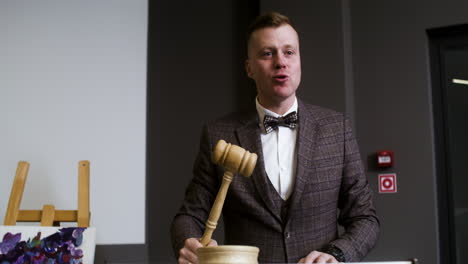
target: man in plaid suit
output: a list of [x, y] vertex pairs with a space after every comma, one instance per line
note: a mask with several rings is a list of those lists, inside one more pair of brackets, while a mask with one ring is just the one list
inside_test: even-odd
[[[365, 176], [357, 144], [348, 121], [341, 113], [305, 103], [295, 97], [301, 78], [301, 68], [298, 35], [287, 17], [273, 12], [259, 17], [252, 25], [248, 33], [248, 58], [246, 62], [247, 75], [255, 81], [257, 90], [256, 107], [249, 112], [232, 114], [204, 126], [199, 151], [194, 167], [194, 176], [187, 190], [183, 205], [174, 219], [171, 230], [173, 245], [179, 263], [197, 263], [196, 249], [201, 246], [199, 239], [203, 234], [204, 226], [222, 179], [223, 169], [211, 163], [211, 153], [219, 138], [258, 154], [257, 166], [250, 178], [236, 177], [231, 184], [223, 209], [225, 229], [225, 243], [231, 245], [252, 245], [260, 248], [259, 259], [260, 263], [321, 263], [352, 262], [361, 260], [375, 244], [379, 231], [379, 222], [372, 203], [372, 194]], [[338, 225], [344, 226], [343, 232], [338, 232]], [[210, 245], [216, 245], [216, 241], [212, 241]]]

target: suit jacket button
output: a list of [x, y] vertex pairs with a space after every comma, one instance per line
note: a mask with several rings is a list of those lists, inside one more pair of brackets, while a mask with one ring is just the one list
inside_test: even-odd
[[288, 239], [290, 238], [290, 232], [285, 232], [285, 238]]

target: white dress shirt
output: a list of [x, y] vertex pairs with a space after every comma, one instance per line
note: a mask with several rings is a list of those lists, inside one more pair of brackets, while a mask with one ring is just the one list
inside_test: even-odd
[[256, 107], [258, 114], [262, 131], [261, 136], [262, 148], [266, 172], [271, 182], [278, 193], [286, 201], [290, 196], [293, 190], [295, 179], [297, 162], [296, 153], [296, 143], [298, 127], [292, 129], [288, 127], [280, 126], [275, 130], [267, 134], [263, 124], [264, 115], [269, 115], [275, 117], [279, 117], [284, 116], [298, 109], [297, 97], [292, 106], [284, 115], [280, 115], [265, 108], [259, 103], [257, 97], [256, 102]]

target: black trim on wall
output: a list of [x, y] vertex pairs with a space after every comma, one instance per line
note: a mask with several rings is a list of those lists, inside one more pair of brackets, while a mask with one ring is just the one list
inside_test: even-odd
[[143, 263], [147, 262], [147, 246], [144, 244], [124, 244], [120, 245], [97, 245], [96, 248], [94, 262], [95, 264], [114, 263]]
[[239, 87], [236, 100], [237, 108], [243, 110], [251, 106], [256, 94], [256, 89], [253, 80], [247, 79], [244, 69], [244, 61], [247, 59], [246, 30], [250, 24], [260, 13], [260, 4], [258, 0], [254, 1], [242, 0], [244, 1], [232, 1], [233, 11], [236, 15], [234, 17], [234, 39], [236, 39], [235, 46], [233, 53], [234, 58], [238, 61], [238, 69], [235, 71], [236, 75], [236, 87]]

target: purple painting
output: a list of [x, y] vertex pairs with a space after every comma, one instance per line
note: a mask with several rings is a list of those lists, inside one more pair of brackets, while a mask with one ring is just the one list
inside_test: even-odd
[[[91, 263], [94, 256], [94, 229], [89, 232], [89, 228], [67, 227], [58, 228], [50, 227], [13, 226], [9, 227], [5, 226], [1, 226], [0, 233], [2, 239], [0, 242], [0, 264], [37, 264], [41, 263], [48, 264], [62, 264], [68, 263], [72, 264]], [[92, 233], [92, 239], [89, 239], [88, 233]], [[91, 261], [87, 255], [92, 255]], [[86, 233], [88, 239], [84, 239]], [[85, 241], [86, 247], [82, 247]]]

